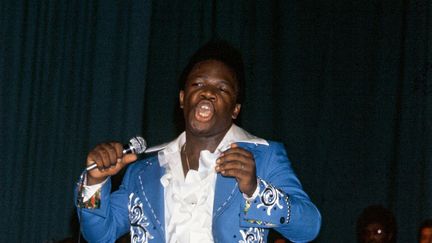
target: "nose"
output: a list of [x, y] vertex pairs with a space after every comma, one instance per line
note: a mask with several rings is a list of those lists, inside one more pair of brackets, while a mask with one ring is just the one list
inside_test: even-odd
[[206, 88], [202, 90], [200, 94], [201, 98], [209, 100], [213, 102], [216, 101], [217, 98], [215, 88], [210, 87], [206, 87]]

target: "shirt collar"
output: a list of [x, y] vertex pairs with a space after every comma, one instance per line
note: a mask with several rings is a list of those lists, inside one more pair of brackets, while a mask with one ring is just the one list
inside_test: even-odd
[[229, 146], [233, 143], [250, 143], [264, 145], [268, 146], [269, 145], [267, 141], [261, 138], [255, 136], [249, 133], [245, 130], [234, 124], [233, 124], [225, 136], [220, 143], [217, 148], [217, 150], [223, 151], [229, 148]]
[[[220, 152], [224, 151], [229, 148], [232, 143], [250, 143], [264, 145], [268, 146], [270, 144], [266, 140], [255, 136], [249, 133], [245, 130], [234, 124], [233, 123], [231, 127], [228, 131], [218, 146], [216, 150]], [[182, 132], [176, 139], [168, 143], [165, 148], [158, 153], [160, 166], [164, 166], [168, 161], [164, 158], [170, 154], [175, 153], [179, 153], [182, 147], [186, 140], [185, 132]]]

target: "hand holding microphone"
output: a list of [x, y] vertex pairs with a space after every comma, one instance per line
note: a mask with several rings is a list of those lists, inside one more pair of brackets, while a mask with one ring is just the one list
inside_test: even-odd
[[120, 170], [128, 164], [133, 162], [137, 160], [137, 154], [141, 154], [146, 150], [147, 146], [145, 140], [141, 137], [133, 137], [127, 145], [123, 145], [117, 142], [102, 143], [98, 145], [92, 150], [88, 153], [86, 162], [87, 166], [87, 184], [90, 185], [99, 183], [105, 180], [109, 176], [117, 174]]
[[[108, 155], [106, 158], [110, 160], [105, 160], [106, 163], [103, 163], [101, 167], [100, 165], [98, 169], [102, 170], [106, 168], [111, 167], [117, 162], [121, 162], [119, 155], [119, 147], [118, 143], [113, 142], [111, 143], [98, 145], [94, 150], [89, 153], [91, 153], [95, 150], [102, 152], [102, 155]], [[146, 141], [141, 137], [137, 136], [130, 139], [129, 144], [123, 146], [122, 154], [120, 156], [127, 154], [140, 154], [144, 152], [147, 148]], [[97, 164], [96, 160], [85, 169], [88, 171], [92, 170], [98, 166], [98, 162]], [[110, 159], [117, 157], [116, 162], [115, 162]], [[110, 151], [116, 154], [110, 154]], [[103, 159], [103, 156], [98, 156]]]
[[102, 182], [109, 176], [117, 174], [124, 166], [137, 160], [137, 154], [156, 152], [165, 148], [166, 144], [162, 144], [154, 147], [147, 148], [147, 144], [143, 137], [136, 136], [131, 139], [127, 145], [123, 145], [117, 142], [103, 143], [98, 145], [91, 151], [89, 153], [87, 157], [87, 162], [88, 180], [87, 184], [90, 185]]

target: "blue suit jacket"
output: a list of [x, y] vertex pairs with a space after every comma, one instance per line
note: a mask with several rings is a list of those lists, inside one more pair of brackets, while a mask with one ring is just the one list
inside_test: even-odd
[[[282, 144], [269, 141], [269, 146], [246, 143], [239, 143], [240, 146], [253, 153], [255, 159], [257, 175], [260, 179], [260, 194], [252, 202], [247, 202], [239, 190], [235, 178], [217, 176], [213, 211], [213, 222], [212, 229], [214, 242], [266, 242], [269, 228], [273, 228], [289, 239], [294, 242], [308, 242], [314, 239], [319, 232], [321, 221], [320, 213], [303, 190], [299, 181], [293, 171]], [[113, 242], [122, 235], [130, 231], [134, 242], [165, 242], [164, 189], [159, 180], [165, 174], [164, 168], [160, 167], [157, 156], [138, 161], [129, 166], [119, 190], [110, 195], [111, 186], [109, 181], [103, 186], [101, 194], [101, 205], [99, 209], [90, 209], [78, 208], [78, 212], [84, 237], [90, 242]]]

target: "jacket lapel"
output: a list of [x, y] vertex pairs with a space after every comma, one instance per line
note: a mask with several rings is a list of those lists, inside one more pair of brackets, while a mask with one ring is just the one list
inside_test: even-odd
[[[223, 213], [223, 212], [234, 200], [237, 196], [242, 196], [240, 190], [239, 192], [238, 184], [235, 178], [222, 176], [218, 173], [216, 183], [214, 203], [213, 210], [213, 220], [214, 220]], [[255, 144], [247, 143], [243, 143], [241, 142], [237, 144], [243, 148], [253, 153], [256, 146]]]
[[156, 159], [156, 164], [149, 166], [140, 173], [139, 178], [139, 183], [138, 187], [140, 188], [139, 192], [140, 198], [142, 198], [143, 207], [147, 213], [147, 217], [150, 219], [160, 235], [163, 239], [163, 243], [165, 240], [165, 231], [164, 198], [164, 191], [160, 181], [161, 176], [164, 174], [165, 169], [160, 167]]
[[214, 220], [219, 216], [220, 216], [225, 209], [234, 201], [233, 199], [238, 196], [239, 193], [237, 181], [233, 178], [229, 177], [224, 177], [219, 174], [217, 176], [216, 183], [214, 203], [213, 210], [213, 220]]

